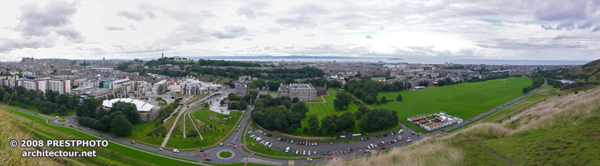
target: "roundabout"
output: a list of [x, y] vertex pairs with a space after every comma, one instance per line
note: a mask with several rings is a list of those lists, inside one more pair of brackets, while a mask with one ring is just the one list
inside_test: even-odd
[[235, 153], [231, 151], [227, 150], [222, 150], [217, 152], [217, 157], [220, 159], [226, 160], [231, 159], [234, 157], [235, 157]]
[[66, 123], [69, 121], [65, 119], [58, 119], [57, 118], [56, 123]]

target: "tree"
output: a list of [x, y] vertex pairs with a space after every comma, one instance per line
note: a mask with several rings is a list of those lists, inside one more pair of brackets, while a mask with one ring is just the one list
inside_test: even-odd
[[258, 96], [258, 92], [254, 90], [250, 90], [252, 91], [249, 91], [249, 95], [250, 94], [254, 97], [252, 98], [256, 98]]
[[69, 105], [68, 107], [68, 101], [69, 95], [65, 94], [59, 94], [61, 95], [57, 95], [55, 98], [56, 103], [60, 106], [65, 105], [66, 105], [68, 109]]
[[72, 95], [74, 96], [69, 96], [68, 99], [68, 105], [70, 109], [72, 109], [76, 108], [79, 104], [80, 96], [78, 95]]
[[231, 101], [228, 105], [228, 109], [235, 110], [237, 110], [238, 104], [239, 103], [235, 101]]
[[353, 114], [355, 114], [355, 118], [357, 119], [361, 119], [362, 117], [362, 112], [358, 111], [357, 111]]
[[30, 103], [35, 106], [39, 106], [41, 103], [41, 99], [40, 98], [36, 98]]
[[259, 79], [258, 80], [254, 80], [252, 81], [250, 86], [252, 87], [250, 88], [261, 88], [266, 86], [268, 84], [264, 81], [266, 80]]
[[118, 136], [127, 136], [131, 135], [132, 131], [132, 125], [127, 119], [125, 116], [126, 115], [116, 115], [112, 121], [110, 127], [111, 125], [111, 132]]
[[288, 100], [283, 100], [281, 103], [281, 105], [283, 105], [288, 109], [290, 109], [292, 107], [292, 103]]
[[316, 114], [312, 114], [309, 118], [308, 121], [308, 125], [310, 129], [310, 130], [314, 132], [318, 130], [319, 126], [319, 122], [318, 118]]
[[237, 108], [240, 110], [245, 110], [247, 107], [247, 103], [245, 101], [241, 101], [241, 103], [240, 101]]
[[247, 94], [243, 97], [243, 99], [244, 101], [249, 102], [251, 102], [249, 101], [255, 99], [255, 96], [254, 96], [249, 93]]
[[237, 101], [241, 100], [241, 97], [237, 96], [235, 93], [231, 93], [228, 95], [228, 99], [231, 101]]
[[280, 85], [280, 82], [275, 80], [271, 80], [267, 82], [267, 86], [268, 86], [270, 91], [277, 91]]
[[396, 99], [398, 101], [402, 101], [403, 99], [401, 94], [399, 94]]
[[334, 114], [333, 115], [327, 116], [321, 119], [321, 128], [327, 133], [332, 133], [336, 131], [337, 129], [336, 121], [334, 115], [336, 116], [338, 115]]
[[382, 97], [380, 102], [383, 104], [387, 103], [387, 100], [385, 96]]
[[68, 107], [67, 109], [66, 105], [61, 105], [59, 109], [57, 111], [58, 114], [64, 115], [68, 113]]
[[220, 105], [224, 105], [225, 103], [224, 99], [223, 101], [222, 99], [220, 102]]
[[44, 101], [46, 102], [42, 102], [38, 108], [38, 110], [41, 110], [39, 111], [45, 114], [49, 114], [53, 113], [55, 109], [51, 108], [53, 107], [53, 103], [52, 103], [49, 101]]
[[134, 124], [138, 124], [140, 121], [140, 116], [136, 106], [134, 105], [136, 104], [121, 102], [116, 102], [115, 104], [114, 102], [110, 110], [111, 114], [115, 112], [121, 112], [130, 122]]
[[339, 110], [340, 110], [344, 109], [348, 107], [351, 101], [350, 100], [351, 97], [345, 93], [341, 92], [336, 94], [336, 99], [334, 101], [334, 107]]
[[294, 97], [292, 100], [292, 103], [296, 103], [299, 102], [299, 98], [298, 97]]
[[307, 106], [306, 106], [305, 102], [299, 102], [295, 104], [291, 107], [291, 112], [295, 113], [300, 114], [302, 118], [306, 117], [306, 113], [309, 111]]

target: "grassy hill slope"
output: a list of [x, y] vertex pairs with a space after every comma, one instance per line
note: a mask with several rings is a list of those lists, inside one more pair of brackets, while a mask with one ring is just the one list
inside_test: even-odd
[[[479, 123], [453, 133], [449, 133], [423, 139], [405, 147], [395, 148], [386, 153], [353, 160], [346, 163], [348, 165], [600, 165], [600, 158], [596, 157], [600, 154], [600, 105], [600, 87], [573, 94], [550, 97], [501, 123]], [[327, 165], [341, 165], [341, 160], [332, 161]], [[513, 105], [525, 108], [523, 105]]]
[[600, 59], [593, 61], [586, 64], [569, 69], [569, 73], [572, 75], [577, 76], [584, 79], [587, 78], [587, 81], [600, 82]]

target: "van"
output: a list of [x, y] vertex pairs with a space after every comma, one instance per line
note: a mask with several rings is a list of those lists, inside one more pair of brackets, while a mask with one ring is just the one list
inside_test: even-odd
[[173, 149], [174, 154], [175, 153], [179, 153], [179, 150], [177, 149]]
[[288, 153], [290, 149], [290, 147], [286, 147], [285, 152]]
[[262, 138], [260, 137], [258, 137], [257, 136], [256, 141], [258, 141], [258, 142], [262, 140]]

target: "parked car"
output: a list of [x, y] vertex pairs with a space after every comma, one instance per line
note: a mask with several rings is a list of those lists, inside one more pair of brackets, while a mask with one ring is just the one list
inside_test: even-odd
[[381, 146], [380, 149], [385, 149], [385, 146]]
[[136, 144], [136, 142], [135, 141], [131, 141], [132, 144]]
[[307, 162], [310, 162], [314, 160], [310, 158], [307, 158]]
[[211, 161], [211, 159], [210, 158], [206, 158], [203, 160], [207, 161]]

